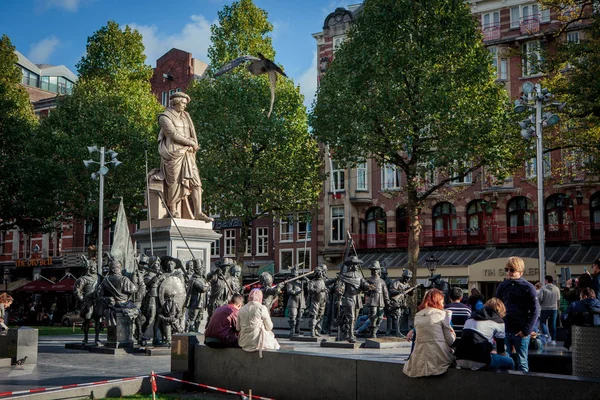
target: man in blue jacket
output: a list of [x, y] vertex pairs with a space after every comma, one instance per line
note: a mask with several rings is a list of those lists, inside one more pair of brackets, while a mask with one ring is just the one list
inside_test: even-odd
[[506, 329], [506, 343], [509, 349], [514, 346], [516, 353], [516, 359], [517, 369], [520, 371], [528, 372], [528, 352], [530, 335], [537, 323], [538, 308], [539, 306], [536, 297], [536, 291], [534, 286], [522, 277], [525, 268], [523, 260], [518, 257], [510, 257], [505, 266], [505, 271], [507, 279], [499, 285], [495, 296], [504, 302], [507, 312], [504, 318]]

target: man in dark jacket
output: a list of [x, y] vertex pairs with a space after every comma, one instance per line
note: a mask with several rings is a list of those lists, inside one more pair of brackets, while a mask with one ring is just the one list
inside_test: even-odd
[[600, 258], [594, 261], [591, 267], [592, 271], [592, 282], [591, 287], [597, 295], [600, 290]]
[[597, 299], [593, 289], [589, 288], [583, 288], [580, 295], [581, 300], [573, 302], [562, 315], [561, 317], [566, 330], [564, 345], [568, 350], [572, 344], [571, 328], [573, 325], [584, 326], [600, 326], [600, 300]]
[[516, 359], [517, 369], [520, 371], [528, 372], [528, 352], [530, 336], [537, 322], [538, 308], [539, 306], [536, 297], [536, 291], [534, 286], [522, 277], [525, 268], [523, 260], [518, 257], [510, 257], [507, 261], [505, 268], [507, 279], [500, 284], [497, 289], [496, 297], [504, 303], [507, 311], [504, 319], [506, 327], [506, 342], [509, 349], [514, 346], [516, 353]]

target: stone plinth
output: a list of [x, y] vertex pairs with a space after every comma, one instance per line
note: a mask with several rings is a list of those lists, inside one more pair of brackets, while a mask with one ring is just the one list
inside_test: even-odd
[[212, 223], [190, 219], [177, 219], [165, 218], [161, 219], [152, 219], [150, 223], [146, 220], [140, 222], [140, 229], [130, 236], [137, 241], [140, 253], [151, 254], [151, 246], [150, 237], [152, 234], [152, 242], [154, 254], [160, 256], [171, 256], [179, 259], [184, 263], [188, 260], [192, 260], [192, 252], [195, 258], [203, 260], [206, 267], [206, 272], [210, 272], [210, 247], [213, 242], [219, 239], [222, 235], [213, 231], [213, 227]]
[[25, 364], [36, 364], [38, 355], [38, 329], [34, 329], [29, 327], [21, 327], [17, 329], [11, 327], [5, 335], [0, 336], [0, 358], [10, 358], [13, 363], [26, 357], [27, 357]]
[[353, 350], [359, 349], [361, 345], [361, 343], [350, 343], [346, 341], [329, 341], [325, 339], [323, 339], [320, 344], [321, 347], [332, 348], [352, 349]]
[[193, 333], [184, 333], [180, 334], [176, 334], [172, 335], [171, 358], [171, 372], [182, 372], [186, 378], [192, 378], [194, 375], [194, 349], [196, 345], [204, 342], [204, 335]]
[[320, 338], [307, 336], [297, 335], [293, 335], [288, 337], [290, 341], [309, 342], [317, 342], [321, 339]]
[[406, 339], [395, 337], [382, 337], [380, 338], [370, 338], [366, 339], [365, 344], [365, 348], [370, 348], [385, 349], [392, 348], [411, 347], [411, 343], [407, 342]]
[[119, 309], [115, 309], [116, 322], [116, 326], [107, 326], [107, 341], [105, 344], [106, 347], [115, 349], [118, 348], [130, 348], [134, 346], [133, 335], [133, 321]]

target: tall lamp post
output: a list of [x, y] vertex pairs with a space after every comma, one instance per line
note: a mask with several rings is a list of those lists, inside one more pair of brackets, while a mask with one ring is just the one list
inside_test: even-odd
[[[103, 242], [103, 217], [104, 195], [104, 177], [109, 171], [107, 164], [111, 164], [116, 167], [122, 163], [116, 159], [118, 154], [112, 150], [105, 153], [105, 146], [99, 149], [96, 145], [87, 147], [90, 155], [96, 152], [100, 152], [100, 161], [98, 162], [91, 159], [83, 161], [84, 165], [88, 168], [97, 163], [100, 167], [97, 171], [91, 174], [91, 178], [94, 180], [99, 180], [99, 212], [98, 235], [98, 246], [97, 250], [98, 252], [97, 259], [98, 267], [102, 268], [102, 261], [103, 252], [102, 254]], [[111, 160], [105, 163], [105, 154], [109, 156]]]
[[554, 113], [548, 112], [543, 112], [543, 109], [550, 106], [556, 106], [558, 111], [562, 111], [567, 103], [562, 103], [552, 102], [553, 95], [546, 88], [542, 89], [539, 83], [533, 84], [530, 82], [525, 82], [522, 87], [524, 95], [519, 99], [515, 100], [514, 112], [518, 113], [522, 113], [528, 110], [536, 112], [528, 118], [518, 123], [521, 128], [521, 134], [526, 140], [530, 140], [534, 135], [536, 139], [536, 168], [537, 190], [538, 216], [538, 228], [539, 278], [540, 282], [544, 282], [545, 272], [545, 254], [544, 223], [543, 162], [543, 136], [542, 129], [544, 125], [549, 126], [554, 126], [560, 121], [560, 117]]
[[432, 277], [437, 268], [439, 261], [439, 259], [435, 258], [434, 255], [432, 255], [425, 260], [427, 269], [428, 269], [430, 273], [430, 277]]

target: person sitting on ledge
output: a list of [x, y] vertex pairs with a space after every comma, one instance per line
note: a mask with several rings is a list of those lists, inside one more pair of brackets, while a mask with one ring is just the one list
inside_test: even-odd
[[576, 301], [570, 304], [566, 311], [561, 317], [563, 325], [566, 329], [566, 333], [564, 343], [564, 347], [568, 349], [571, 347], [572, 341], [571, 331], [573, 325], [580, 326], [600, 326], [600, 300], [596, 299], [596, 294], [592, 288], [586, 287], [581, 290], [580, 297], [580, 301]]
[[248, 297], [248, 303], [241, 308], [237, 317], [237, 326], [240, 332], [239, 337], [239, 344], [242, 349], [249, 352], [259, 351], [260, 358], [262, 358], [262, 350], [269, 349], [279, 349], [280, 347], [272, 331], [273, 327], [273, 323], [270, 317], [269, 312], [266, 306], [262, 304], [263, 296], [261, 289], [252, 289]]
[[[490, 369], [506, 369], [515, 370], [515, 364], [511, 357], [504, 353], [505, 324], [502, 318], [506, 315], [506, 309], [503, 302], [496, 298], [492, 298], [485, 303], [482, 309], [474, 311], [471, 318], [467, 319], [462, 332], [462, 336], [455, 353], [458, 366], [464, 369], [472, 369], [474, 370], [486, 367]], [[501, 353], [497, 354], [492, 353], [494, 340]]]
[[220, 307], [215, 310], [205, 330], [205, 345], [214, 348], [239, 347], [238, 343], [237, 322], [237, 317], [239, 310], [243, 305], [244, 300], [242, 294], [236, 293], [231, 298], [228, 304]]

